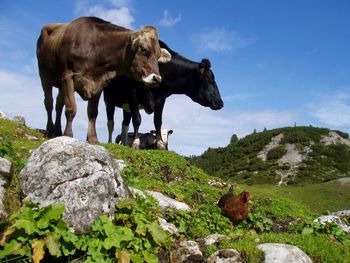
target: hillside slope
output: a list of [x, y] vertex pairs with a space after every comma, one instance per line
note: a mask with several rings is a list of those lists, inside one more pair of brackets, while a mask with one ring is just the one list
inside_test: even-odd
[[[332, 234], [333, 224], [326, 230], [312, 224], [312, 220], [328, 210], [333, 211], [348, 209], [350, 198], [349, 185], [335, 188], [329, 184], [314, 184], [312, 188], [306, 185], [302, 187], [288, 186], [283, 188], [270, 185], [263, 185], [251, 186], [235, 184], [235, 191], [249, 190], [251, 194], [250, 213], [247, 220], [237, 227], [233, 227], [229, 220], [222, 215], [216, 203], [222, 194], [227, 193], [228, 188], [223, 185], [225, 180], [207, 174], [176, 153], [169, 151], [139, 151], [115, 144], [103, 145], [116, 159], [125, 159], [126, 165], [122, 174], [128, 186], [132, 186], [142, 190], [156, 190], [176, 199], [185, 202], [191, 206], [192, 211], [175, 212], [171, 210], [162, 215], [166, 219], [178, 227], [180, 234], [175, 240], [169, 240], [170, 246], [176, 244], [181, 240], [197, 240], [214, 233], [223, 234], [229, 238], [207, 248], [204, 253], [206, 257], [218, 249], [229, 248], [237, 249], [244, 257], [246, 262], [262, 262], [262, 252], [255, 247], [259, 244], [269, 242], [294, 244], [307, 253], [314, 262], [347, 262], [350, 258], [350, 252], [348, 246], [339, 242], [343, 236]], [[8, 189], [6, 193], [6, 206], [11, 213], [19, 209], [21, 202], [18, 184], [20, 171], [26, 163], [31, 151], [41, 145], [46, 139], [41, 133], [9, 120], [0, 119], [0, 156], [12, 161], [15, 166], [15, 175], [10, 180]], [[133, 202], [133, 208], [138, 211], [135, 217], [143, 216], [148, 213], [156, 215], [161, 215], [158, 207], [151, 207], [149, 212], [147, 206], [142, 202], [137, 204]], [[264, 147], [277, 133], [268, 135], [260, 149]], [[76, 258], [84, 259], [85, 255], [77, 254], [69, 257], [67, 261], [72, 261]], [[303, 234], [304, 230], [314, 226], [314, 234]], [[16, 259], [31, 261], [27, 255]], [[253, 141], [254, 137], [250, 139], [258, 149], [259, 140]], [[6, 228], [3, 224], [0, 228], [0, 236]], [[308, 197], [311, 190], [313, 193], [312, 198]], [[46, 249], [45, 259], [49, 253]], [[227, 183], [234, 182], [227, 179]], [[350, 236], [345, 236], [347, 241]], [[323, 131], [326, 135], [328, 130]]]
[[214, 149], [210, 148], [200, 156], [191, 158], [191, 161], [209, 174], [228, 180], [232, 180], [237, 182], [250, 184], [263, 183], [283, 184], [292, 183], [319, 183], [350, 176], [350, 140], [348, 140], [348, 134], [338, 131], [333, 131], [324, 128], [306, 127], [285, 127], [251, 134], [239, 140], [235, 140], [225, 147]]

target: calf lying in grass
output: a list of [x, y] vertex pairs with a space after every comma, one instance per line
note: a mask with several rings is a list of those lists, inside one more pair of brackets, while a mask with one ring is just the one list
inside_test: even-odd
[[[139, 145], [139, 149], [157, 149], [156, 144], [156, 132], [153, 130], [147, 133], [139, 133], [138, 143]], [[126, 145], [130, 146], [131, 147], [133, 143], [133, 137], [134, 133], [125, 133], [127, 132], [120, 134], [116, 137], [115, 143]], [[168, 149], [168, 138], [173, 132], [173, 130], [168, 130], [162, 127], [161, 132], [162, 140], [163, 140], [165, 147], [165, 149]]]

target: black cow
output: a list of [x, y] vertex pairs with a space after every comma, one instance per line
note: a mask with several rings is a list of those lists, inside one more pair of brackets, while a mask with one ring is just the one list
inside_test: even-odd
[[[214, 75], [211, 69], [211, 64], [208, 59], [204, 59], [200, 62], [194, 62], [182, 56], [168, 48], [168, 47], [164, 42], [159, 41], [161, 48], [166, 48], [172, 55], [170, 62], [166, 64], [159, 64], [160, 73], [162, 78], [162, 82], [160, 86], [156, 88], [151, 88], [155, 101], [154, 123], [156, 131], [157, 143], [157, 149], [166, 149], [161, 137], [162, 114], [166, 98], [173, 94], [184, 94], [188, 96], [194, 101], [205, 107], [209, 107], [213, 110], [218, 110], [224, 107], [215, 79]], [[135, 132], [137, 133], [141, 120], [139, 113], [129, 113], [124, 111], [124, 116], [122, 132], [127, 132], [131, 117], [133, 117], [133, 123]], [[141, 84], [130, 79], [122, 78], [117, 77], [113, 84], [118, 85], [123, 85], [131, 87], [137, 86]], [[110, 94], [106, 98], [104, 102], [112, 104], [115, 97], [118, 97], [118, 94]], [[113, 123], [113, 114], [107, 113], [109, 123]], [[112, 92], [119, 92], [115, 89], [111, 89]], [[133, 138], [138, 138], [136, 133]]]
[[[140, 125], [141, 121], [141, 116], [139, 112], [139, 108], [143, 108], [146, 113], [150, 114], [154, 112], [155, 108], [155, 100], [150, 88], [137, 82], [133, 83], [133, 85], [130, 85], [130, 78], [123, 76], [113, 79], [103, 91], [104, 95], [104, 99], [106, 107], [107, 117], [108, 121], [107, 124], [109, 134], [108, 141], [110, 144], [112, 141], [112, 135], [114, 128], [114, 119], [115, 107], [123, 108], [124, 119], [129, 119], [129, 123], [127, 123], [127, 127], [130, 122], [129, 116], [132, 116], [134, 128], [134, 140], [138, 139], [138, 129]], [[114, 89], [119, 86], [119, 87], [124, 87], [117, 92]], [[123, 135], [128, 133], [128, 129], [124, 132], [122, 132]], [[127, 141], [122, 144], [127, 145]], [[135, 148], [139, 148], [136, 144]]]

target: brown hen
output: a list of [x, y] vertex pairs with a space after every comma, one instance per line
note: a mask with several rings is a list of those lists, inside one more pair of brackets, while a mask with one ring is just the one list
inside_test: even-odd
[[233, 224], [233, 225], [237, 225], [244, 221], [247, 218], [248, 214], [248, 203], [250, 195], [250, 193], [248, 192], [243, 192], [236, 196], [233, 192], [233, 188], [231, 185], [229, 192], [221, 197], [218, 203], [218, 205], [221, 209], [224, 216], [228, 217]]

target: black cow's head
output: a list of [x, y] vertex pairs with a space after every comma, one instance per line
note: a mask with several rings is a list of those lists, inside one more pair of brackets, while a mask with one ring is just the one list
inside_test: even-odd
[[213, 110], [218, 110], [223, 108], [223, 102], [220, 95], [215, 79], [215, 77], [211, 69], [211, 64], [208, 59], [204, 59], [198, 64], [197, 84], [197, 88], [191, 92], [190, 97], [196, 102], [202, 105], [202, 106], [209, 107]]
[[155, 109], [155, 99], [150, 87], [139, 85], [141, 86], [137, 87], [137, 97], [139, 101], [139, 105], [140, 103], [143, 107], [146, 113], [149, 114], [153, 113]]

